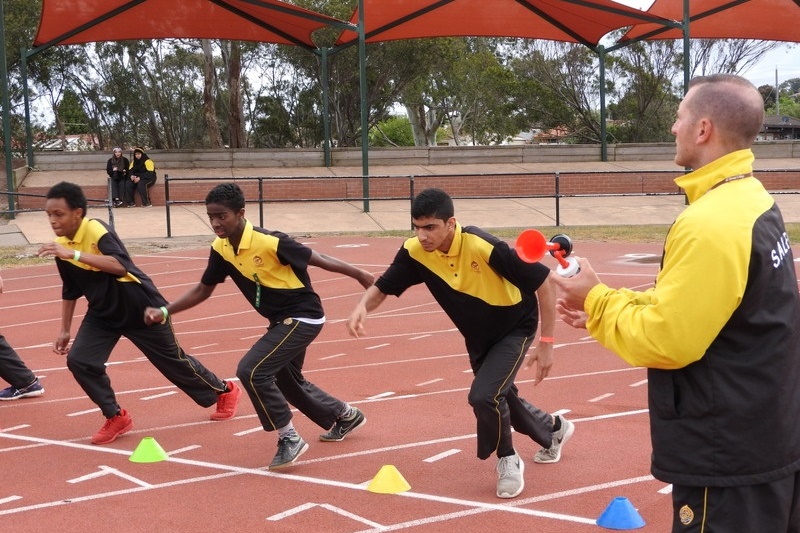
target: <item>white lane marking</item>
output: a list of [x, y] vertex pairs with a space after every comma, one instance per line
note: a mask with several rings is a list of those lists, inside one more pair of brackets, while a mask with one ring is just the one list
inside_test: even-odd
[[316, 507], [321, 507], [341, 516], [349, 518], [375, 528], [379, 529], [383, 527], [380, 523], [375, 522], [335, 506], [325, 503], [321, 504], [309, 502], [280, 513], [267, 517], [267, 520], [274, 521], [278, 521], [291, 516]]
[[606, 393], [591, 399], [587, 402], [592, 403], [600, 401], [610, 397], [614, 397], [614, 393]]
[[446, 451], [427, 458], [423, 460], [423, 462], [432, 463], [443, 459], [456, 454], [460, 453], [462, 451], [459, 449], [451, 449]]

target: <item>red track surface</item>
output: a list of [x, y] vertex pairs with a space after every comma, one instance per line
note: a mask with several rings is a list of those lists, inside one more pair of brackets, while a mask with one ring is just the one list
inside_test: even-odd
[[[643, 531], [668, 531], [671, 505], [669, 486], [650, 477], [645, 370], [629, 367], [581, 332], [558, 322], [555, 366], [550, 378], [535, 388], [532, 369], [522, 369], [517, 381], [526, 398], [547, 411], [565, 413], [577, 426], [559, 464], [539, 465], [531, 459], [539, 446], [518, 435], [514, 444], [526, 462], [526, 488], [518, 498], [504, 501], [495, 497], [495, 460], [479, 461], [475, 456], [474, 419], [465, 399], [471, 378], [462, 339], [423, 287], [415, 287], [400, 299], [390, 298], [367, 321], [368, 338], [349, 338], [343, 323], [363, 291], [355, 281], [319, 269], [312, 272], [315, 288], [323, 296], [328, 322], [306, 358], [306, 378], [365, 411], [369, 423], [337, 444], [317, 441], [321, 429], [299, 414], [293, 422], [312, 447], [294, 467], [277, 474], [264, 469], [275, 452], [276, 435], [263, 432], [245, 395], [235, 420], [209, 422], [210, 410], [201, 409], [163, 378], [126, 339], [121, 341], [111, 358], [109, 371], [120, 402], [134, 417], [135, 429], [108, 446], [91, 446], [88, 439], [104, 420], [73, 379], [61, 358], [50, 351], [60, 323], [60, 284], [54, 265], [49, 264], [6, 270], [0, 330], [45, 384], [45, 397], [0, 403], [0, 460], [4, 482], [0, 492], [0, 531], [119, 532], [160, 531], [301, 531], [350, 533], [360, 531], [475, 531], [506, 530], [557, 533], [602, 530], [593, 523], [615, 496], [627, 496], [647, 523]], [[174, 317], [182, 346], [223, 378], [233, 378], [239, 358], [265, 330], [265, 322], [248, 305], [230, 281], [203, 305]], [[575, 244], [575, 254], [588, 257], [606, 282], [617, 286], [647, 287], [655, 276], [660, 245]], [[137, 261], [170, 299], [174, 299], [199, 280], [207, 255], [206, 249], [137, 257]], [[381, 273], [402, 241], [397, 238], [323, 237], [306, 241], [311, 247]], [[374, 494], [365, 487], [387, 463], [395, 466], [412, 487], [401, 494]], [[167, 461], [145, 464], [129, 462], [130, 455], [144, 436], [152, 436], [171, 455]], [[554, 269], [556, 261], [547, 256], [544, 261]]]

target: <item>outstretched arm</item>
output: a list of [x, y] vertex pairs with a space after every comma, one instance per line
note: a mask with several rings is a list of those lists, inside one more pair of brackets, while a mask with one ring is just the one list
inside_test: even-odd
[[365, 288], [369, 288], [374, 282], [374, 276], [370, 273], [338, 259], [312, 250], [312, 254], [308, 264], [330, 271], [346, 275], [355, 279]]
[[[201, 282], [188, 291], [174, 302], [164, 307], [167, 309], [167, 315], [171, 315], [195, 306], [209, 298], [217, 285], [206, 285]], [[149, 307], [145, 309], [144, 318], [145, 323], [149, 325], [156, 323], [164, 322], [165, 318], [162, 308]]]
[[369, 312], [377, 308], [386, 298], [386, 294], [382, 292], [374, 285], [368, 288], [358, 304], [352, 312], [346, 324], [349, 334], [357, 338], [361, 335], [365, 335], [366, 331], [363, 325]]

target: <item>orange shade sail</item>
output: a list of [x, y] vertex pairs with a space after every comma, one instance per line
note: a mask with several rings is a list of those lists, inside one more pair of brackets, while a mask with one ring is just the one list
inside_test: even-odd
[[144, 39], [179, 38], [206, 38], [266, 42], [316, 48], [311, 36], [315, 30], [328, 26], [348, 26], [346, 22], [277, 0], [43, 0], [41, 20], [33, 46]]
[[[731, 38], [769, 40], [791, 42], [800, 42], [800, 0], [692, 0], [689, 4], [689, 38]], [[658, 26], [651, 24], [638, 24], [627, 32], [623, 40], [631, 40], [643, 37], [647, 39], [683, 39], [682, 29], [672, 29], [661, 33]], [[656, 0], [648, 12], [664, 18], [683, 21], [683, 2], [672, 0]]]
[[[595, 47], [608, 32], [638, 23], [659, 20], [651, 14], [608, 0], [590, 0], [577, 2], [570, 0], [364, 0], [365, 37], [367, 42], [374, 42], [418, 38], [464, 36], [529, 38], [581, 43]], [[350, 32], [344, 32], [336, 44], [353, 43], [358, 38]], [[349, 21], [354, 25], [358, 23], [359, 14], [357, 9]]]

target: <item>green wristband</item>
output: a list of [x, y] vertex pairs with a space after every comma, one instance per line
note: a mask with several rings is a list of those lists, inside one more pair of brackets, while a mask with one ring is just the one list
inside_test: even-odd
[[80, 260], [81, 253], [79, 250], [75, 250], [74, 253], [73, 259], [75, 262], [79, 262]]
[[162, 313], [162, 319], [161, 324], [165, 324], [169, 315], [168, 311], [166, 307], [167, 306], [161, 306], [160, 309]]

